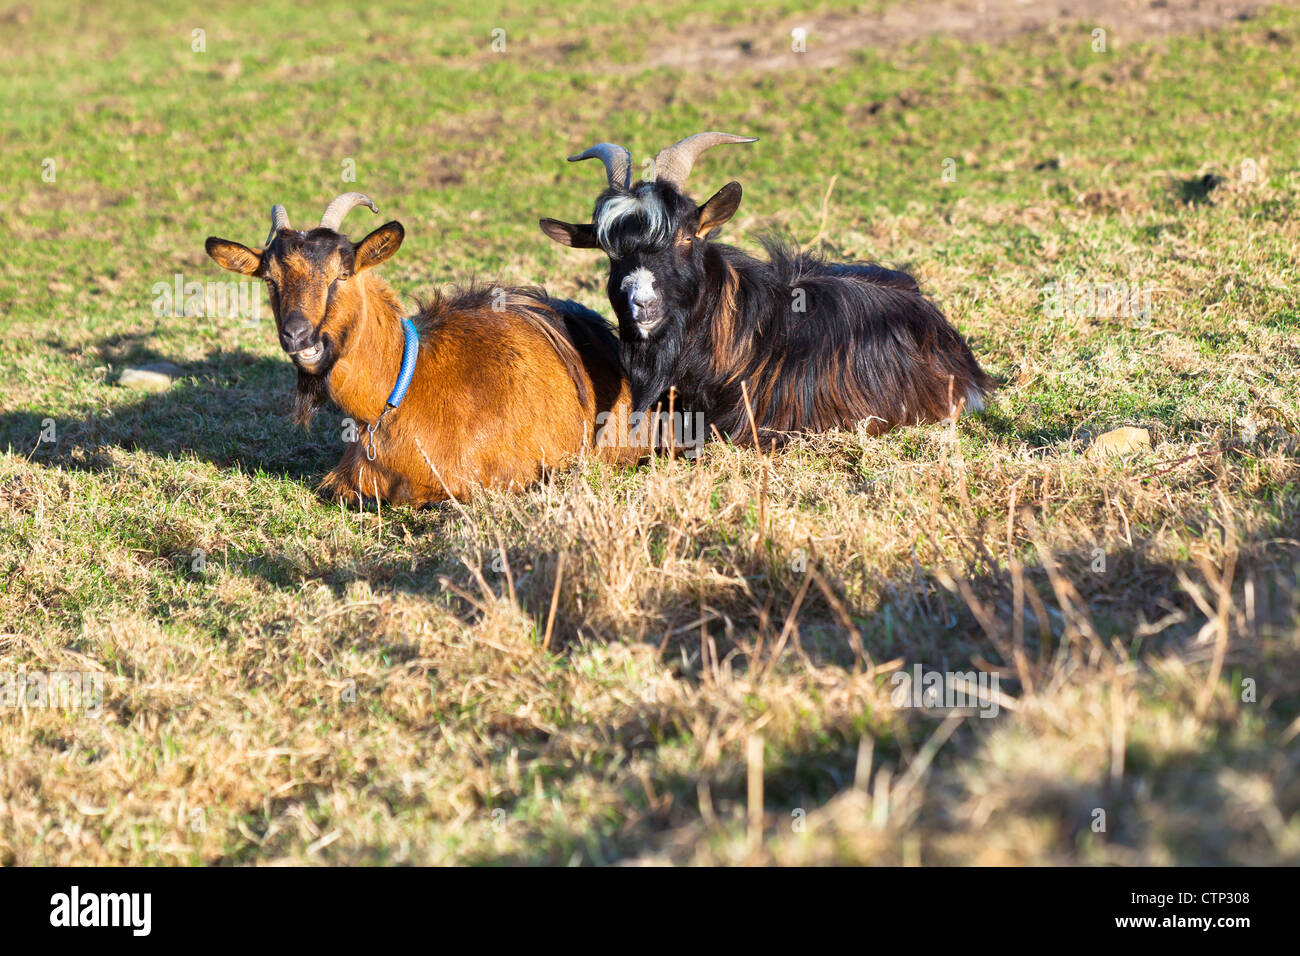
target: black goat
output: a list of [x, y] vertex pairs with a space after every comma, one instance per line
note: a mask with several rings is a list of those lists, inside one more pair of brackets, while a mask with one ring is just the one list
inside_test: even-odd
[[814, 432], [864, 422], [873, 434], [901, 425], [936, 421], [981, 408], [992, 383], [958, 332], [920, 291], [913, 277], [872, 264], [834, 264], [769, 240], [765, 262], [710, 239], [735, 214], [741, 199], [741, 185], [732, 181], [699, 207], [682, 190], [696, 156], [714, 144], [754, 141], [722, 133], [700, 133], [657, 154], [653, 180], [630, 184], [631, 156], [623, 147], [602, 143], [571, 159], [601, 158], [607, 168], [609, 187], [597, 198], [591, 225], [542, 219], [539, 226], [551, 238], [567, 246], [604, 249], [612, 263], [607, 292], [619, 320], [623, 354], [637, 412], [672, 405], [686, 413], [703, 413], [709, 426], [739, 442], [753, 438], [745, 396], [763, 442], [791, 432]]

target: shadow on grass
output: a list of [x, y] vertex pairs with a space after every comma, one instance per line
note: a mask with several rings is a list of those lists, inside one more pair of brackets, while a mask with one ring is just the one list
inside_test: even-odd
[[992, 410], [986, 410], [980, 413], [979, 422], [992, 436], [1007, 442], [1023, 442], [1033, 448], [1038, 448], [1058, 445], [1072, 438], [1077, 428], [1073, 425], [1062, 425], [1045, 426], [1041, 424], [1041, 414], [1027, 422], [1024, 417], [1012, 414], [1005, 414]]
[[1212, 192], [1225, 182], [1224, 177], [1211, 173], [1206, 174], [1177, 182], [1177, 197], [1182, 202], [1195, 205], [1212, 203]]
[[[806, 827], [835, 846], [836, 861], [848, 864], [900, 865], [907, 842], [923, 862], [932, 865], [971, 865], [971, 843], [977, 840], [984, 862], [1023, 865], [1026, 860], [1071, 865], [1094, 863], [1101, 852], [1124, 862], [1209, 866], [1295, 865], [1296, 854], [1277, 842], [1263, 821], [1242, 812], [1241, 794], [1229, 782], [1237, 774], [1277, 773], [1279, 760], [1274, 745], [1229, 743], [1230, 728], [1211, 724], [1196, 750], [1167, 752], [1131, 769], [1124, 781], [1114, 785], [1104, 775], [1084, 780], [1062, 780], [1030, 772], [998, 781], [991, 796], [981, 787], [985, 821], [976, 828], [958, 808], [975, 796], [951, 775], [959, 764], [980, 767], [988, 758], [985, 730], [969, 722], [948, 743], [935, 771], [945, 780], [918, 788], [915, 803], [883, 832], [871, 828], [871, 797], [853, 785], [858, 749], [832, 730], [820, 741], [769, 755], [765, 768], [762, 825], [765, 841], [786, 838]], [[487, 851], [464, 862], [485, 865], [563, 865], [578, 860], [591, 866], [656, 852], [677, 863], [687, 863], [710, 830], [700, 806], [706, 801], [732, 841], [739, 842], [747, 815], [747, 772], [738, 759], [710, 772], [662, 774], [654, 762], [644, 782], [625, 788], [619, 819], [602, 819], [543, 835], [530, 845], [505, 853]], [[499, 805], [506, 826], [530, 817], [530, 796], [503, 797]], [[882, 748], [878, 740], [868, 778], [887, 765], [896, 771], [906, 764], [894, 748]], [[933, 721], [909, 720], [919, 737], [935, 730]], [[1297, 777], [1293, 764], [1282, 776], [1293, 786]], [[1092, 830], [1103, 810], [1106, 830]], [[1005, 769], [988, 766], [985, 772], [1007, 776]], [[573, 775], [599, 776], [577, 766]], [[1036, 842], [1025, 844], [1026, 831]]]
[[[890, 833], [871, 828], [872, 799], [858, 787], [887, 767], [895, 780], [940, 726], [942, 711], [906, 710], [830, 720], [792, 742], [767, 742], [763, 770], [763, 829], [767, 840], [796, 833], [814, 811], [825, 810], [814, 826], [823, 839], [829, 836], [845, 863], [900, 864], [906, 836], [929, 864], [970, 865], [971, 840], [978, 841], [984, 862], [1089, 863], [1106, 853], [1112, 861], [1191, 865], [1294, 864], [1298, 858], [1267, 816], [1250, 810], [1240, 781], [1270, 777], [1282, 820], [1300, 813], [1300, 761], [1278, 744], [1295, 710], [1273, 702], [1265, 726], [1243, 736], [1233, 714], [1209, 714], [1192, 747], [1161, 747], [1155, 739], [1125, 738], [1123, 777], [1114, 780], [1103, 765], [1064, 776], [1034, 764], [1033, 750], [1009, 749], [991, 737], [1001, 722], [969, 718], [956, 729], [911, 803], [891, 807]], [[478, 863], [561, 864], [577, 859], [591, 865], [656, 851], [679, 863], [688, 862], [717, 817], [733, 841], [743, 834], [748, 813], [749, 776], [742, 747], [732, 746], [714, 766], [680, 770], [680, 761], [646, 760], [644, 776], [624, 787], [620, 815], [541, 834], [533, 843], [505, 854], [486, 850]], [[549, 776], [540, 788], [529, 777], [533, 759], [553, 777], [558, 763], [542, 744], [525, 754], [503, 742], [501, 757], [523, 758], [525, 777], [514, 793], [503, 793], [496, 802], [506, 824], [531, 818], [538, 792], [548, 799]], [[659, 741], [651, 750], [692, 732], [683, 714], [653, 713], [649, 706], [645, 717], [617, 729], [615, 737]], [[1072, 731], [1014, 728], [1010, 733], [1034, 735], [1038, 747], [1056, 748]], [[566, 764], [565, 783], [584, 777], [599, 783], [603, 771], [578, 760]], [[1294, 650], [1271, 664], [1293, 679], [1300, 673], [1300, 656]], [[1147, 716], [1178, 704], [1149, 698], [1143, 703]], [[863, 736], [871, 739], [870, 764], [859, 765]]]
[[[0, 412], [0, 446], [45, 465], [99, 473], [114, 467], [109, 449], [138, 450], [169, 458], [193, 457], [224, 468], [238, 465], [249, 471], [281, 475], [313, 484], [337, 461], [343, 450], [337, 412], [330, 410], [318, 417], [311, 432], [305, 432], [291, 421], [295, 372], [286, 361], [235, 351], [212, 350], [201, 360], [183, 364], [181, 375], [166, 392], [144, 393], [121, 389], [124, 400], [77, 417], [33, 410]], [[100, 346], [101, 355], [111, 349], [115, 364], [144, 365], [171, 359], [118, 339]]]
[[[1300, 761], [1281, 744], [1300, 711], [1300, 653], [1292, 638], [1299, 592], [1294, 544], [1275, 551], [1263, 537], [1244, 544], [1240, 581], [1254, 581], [1256, 638], [1240, 634], [1219, 682], [1239, 687], [1242, 674], [1259, 675], [1262, 705], [1246, 733], [1236, 713], [1209, 712], [1193, 747], [1161, 746], [1158, 736], [1125, 736], [1123, 777], [1113, 778], [1101, 767], [1063, 777], [1033, 763], [1033, 748], [1008, 747], [990, 738], [1003, 721], [967, 719], [944, 746], [913, 806], [902, 809], [902, 831], [919, 840], [927, 863], [969, 864], [970, 839], [980, 840], [986, 860], [1085, 863], [1098, 858], [1191, 865], [1295, 864], [1297, 857], [1266, 813], [1252, 811], [1243, 780], [1268, 779], [1283, 821], [1300, 812]], [[831, 830], [846, 862], [900, 863], [900, 833], [871, 836], [869, 799], [854, 788], [887, 765], [896, 777], [935, 733], [946, 711], [936, 708], [844, 715], [819, 723], [794, 741], [768, 742], [763, 775], [763, 828], [771, 838], [786, 835], [813, 810], [848, 800], [817, 823], [823, 837]], [[742, 747], [733, 746], [715, 766], [666, 771], [681, 762], [648, 760], [646, 778], [626, 785], [620, 821], [573, 828], [506, 855], [487, 855], [480, 862], [563, 863], [574, 857], [595, 864], [651, 851], [687, 863], [716, 815], [734, 841], [745, 831], [749, 780]], [[1190, 566], [1126, 558], [1112, 572], [1132, 577], [1132, 598], [1120, 609], [1087, 586], [1079, 555], [1057, 555], [1062, 572], [1082, 593], [1103, 641], [1118, 640], [1135, 660], [1160, 647], [1205, 664], [1207, 656], [1192, 640], [1204, 619], [1170, 581]], [[959, 599], [951, 602], [953, 657], [978, 652], [1003, 672], [1002, 691], [1021, 696], [1013, 674]], [[692, 732], [690, 716], [648, 703], [641, 708], [639, 740], [669, 741]], [[1049, 661], [1061, 647], [1059, 611], [1044, 574], [1032, 572], [1029, 581], [1042, 592], [1049, 611], [1047, 640], [1029, 651], [1037, 662]], [[1051, 752], [1079, 728], [1014, 725], [1009, 733], [1028, 736]], [[910, 639], [896, 643], [892, 652], [933, 669], [971, 666], [942, 660]], [[1157, 640], [1133, 641], [1133, 635], [1156, 612], [1186, 615]], [[533, 796], [528, 785], [499, 800], [507, 820], [528, 818]], [[997, 574], [973, 579], [974, 587], [1003, 623]], [[1141, 704], [1147, 723], [1166, 709], [1191, 713], [1190, 695], [1183, 701], [1149, 697]], [[879, 663], [889, 656], [863, 619], [864, 638]], [[858, 767], [862, 737], [873, 740], [871, 765]], [[976, 802], [995, 835], [983, 836], [985, 825], [968, 822]], [[1071, 681], [1103, 680], [1076, 664]], [[568, 774], [596, 776], [596, 770], [578, 764]], [[1028, 831], [1043, 843], [1036, 849], [1020, 842]], [[962, 833], [964, 840], [943, 844], [952, 833]], [[1093, 830], [1102, 810], [1106, 829]]]
[[[900, 658], [940, 670], [967, 671], [976, 657], [1002, 667], [1005, 688], [1014, 693], [1020, 688], [1006, 654], [1015, 605], [1015, 584], [1008, 568], [972, 554], [965, 571], [952, 570], [1002, 630], [1000, 646], [987, 635], [970, 603], [944, 574], [914, 567], [910, 573], [887, 578], [849, 568], [828, 568], [810, 556], [815, 573], [792, 615], [805, 573], [775, 551], [735, 551], [725, 540], [696, 540], [696, 554], [717, 558], [719, 575], [667, 578], [652, 593], [635, 595], [628, 626], [610, 624], [612, 615], [572, 588], [573, 581], [601, 580], [606, 572], [585, 555], [580, 541], [562, 555], [554, 548], [531, 550], [518, 546], [474, 556], [433, 548], [418, 554], [325, 568], [282, 553], [249, 557], [240, 566], [278, 588], [297, 589], [305, 578], [327, 586], [342, 600], [354, 583], [412, 594], [437, 603], [468, 627], [479, 627], [497, 602], [509, 602], [512, 589], [519, 614], [535, 623], [537, 640], [545, 631], [556, 593], [550, 650], [563, 661], [567, 649], [587, 640], [650, 643], [683, 675], [703, 680], [722, 661], [741, 672], [780, 643], [793, 660], [815, 667], [861, 668]], [[1024, 586], [1041, 600], [1042, 617], [1031, 599], [1022, 612], [1024, 639], [1029, 658], [1046, 666], [1061, 652], [1068, 617], [1081, 607], [1103, 647], [1125, 647], [1133, 657], [1182, 646], [1195, 637], [1205, 619], [1179, 580], [1180, 574], [1200, 583], [1201, 571], [1192, 559], [1177, 562], [1154, 558], [1149, 541], [1137, 536], [1131, 547], [1112, 543], [1102, 553], [1085, 546], [1051, 555], [1058, 572], [1076, 597], [1062, 605], [1046, 568], [1031, 552], [1023, 571]], [[1289, 623], [1295, 618], [1300, 592], [1295, 580], [1300, 561], [1300, 514], [1283, 515], [1257, 525], [1241, 540], [1236, 586], [1238, 600], [1245, 581], [1252, 581], [1255, 620]], [[385, 510], [385, 522], [393, 535], [435, 538], [438, 524], [460, 519], [446, 507], [438, 511]], [[1216, 515], [1188, 516], [1184, 525], [1200, 534], [1219, 534]]]
[[[1135, 736], [1126, 740], [1124, 778], [1113, 781], [1104, 773], [1062, 779], [1027, 765], [1005, 765], [1005, 748], [989, 748], [989, 736], [1007, 714], [963, 723], [931, 770], [947, 783], [918, 790], [917, 831], [934, 840], [954, 829], [954, 801], [971, 800], [971, 779], [995, 780], [992, 806], [1009, 831], [1016, 821], [1032, 821], [1053, 859], [1080, 863], [1106, 848], [1122, 857], [1217, 865], [1282, 861], [1266, 821], [1245, 811], [1235, 781], [1252, 774], [1275, 775], [1283, 813], [1300, 812], [1300, 770], [1274, 742], [1300, 712], [1300, 654], [1285, 636], [1297, 618], [1300, 516], [1261, 524], [1241, 541], [1235, 595], [1240, 608], [1250, 581], [1255, 639], [1239, 632], [1219, 681], [1236, 685], [1242, 675], [1259, 675], [1260, 730], [1243, 736], [1233, 718], [1210, 716], [1195, 749], [1161, 748]], [[858, 642], [877, 665], [896, 659], [941, 671], [971, 671], [979, 659], [1001, 673], [1000, 691], [1015, 698], [1024, 692], [1005, 653], [1014, 612], [1013, 578], [1007, 568], [973, 564], [965, 580], [1001, 633], [996, 641], [985, 632], [967, 600], [927, 573], [855, 584], [819, 568], [833, 599], [814, 586], [802, 602], [781, 669], [859, 668]], [[754, 636], [766, 628], [765, 649], [773, 646], [802, 581], [759, 554], [727, 570], [748, 580], [750, 595], [717, 578], [666, 587], [639, 608], [647, 626], [632, 634], [600, 629], [563, 582], [591, 575], [578, 548], [567, 553], [550, 648], [560, 667], [580, 642], [642, 640], [657, 646], [663, 665], [688, 682], [708, 683], [714, 657], [751, 678], [771, 657], [751, 651]], [[486, 854], [481, 862], [564, 863], [573, 858], [597, 864], [656, 849], [688, 855], [706, 815], [701, 800], [736, 833], [744, 817], [748, 783], [744, 759], [734, 746], [717, 765], [682, 771], [680, 760], [645, 760], [645, 779], [627, 783], [619, 817], [536, 835], [528, 845], [506, 854]], [[1052, 555], [1059, 574], [1075, 592], [1106, 652], [1119, 648], [1134, 662], [1165, 652], [1206, 665], [1208, 648], [1195, 642], [1205, 618], [1179, 583], [1179, 572], [1200, 583], [1195, 562], [1156, 560], [1139, 538], [1131, 549], [1109, 554], [1104, 572], [1093, 571], [1094, 553], [1083, 549]], [[764, 771], [765, 826], [772, 836], [789, 833], [792, 821], [849, 793], [867, 769], [858, 769], [860, 739], [874, 740], [872, 772], [887, 764], [899, 773], [934, 734], [946, 710], [906, 709], [841, 715], [819, 722], [794, 740], [771, 743]], [[318, 577], [341, 594], [357, 578], [434, 598], [467, 627], [491, 626], [475, 576], [455, 562], [433, 557], [413, 567], [409, 558], [352, 569], [330, 569]], [[1040, 689], [1051, 674], [1089, 681], [1088, 644], [1064, 633], [1071, 607], [1057, 598], [1044, 566], [1025, 568], [1025, 583], [1042, 598], [1042, 619], [1027, 601], [1023, 617], [1027, 654]], [[599, 737], [632, 759], [689, 740], [699, 729], [681, 705], [646, 699], [599, 728]], [[517, 735], [502, 736], [500, 749], [545, 775], [539, 785], [527, 773], [514, 793], [503, 793], [495, 805], [509, 819], [529, 820], [534, 800], [582, 776], [602, 777], [604, 768], [558, 757], [544, 734], [521, 743]], [[543, 633], [555, 587], [560, 553], [550, 550], [537, 554], [508, 551], [518, 609]], [[495, 600], [509, 602], [505, 577], [484, 564], [479, 569]], [[1009, 861], [1032, 854], [1009, 843], [998, 850]], [[1092, 832], [1097, 807], [1107, 811], [1107, 832]], [[438, 583], [444, 575], [473, 600], [466, 600]], [[845, 835], [850, 844], [864, 834], [860, 828]], [[768, 605], [766, 626], [756, 605]]]

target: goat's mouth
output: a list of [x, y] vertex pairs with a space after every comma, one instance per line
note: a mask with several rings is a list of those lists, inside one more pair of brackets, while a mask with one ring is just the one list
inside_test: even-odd
[[650, 339], [661, 325], [664, 317], [660, 309], [656, 308], [646, 308], [630, 303], [629, 308], [633, 324], [639, 337], [643, 339]]
[[312, 367], [319, 363], [324, 354], [324, 348], [323, 343], [317, 342], [309, 347], [295, 352], [290, 353], [292, 360], [299, 365], [305, 367]]

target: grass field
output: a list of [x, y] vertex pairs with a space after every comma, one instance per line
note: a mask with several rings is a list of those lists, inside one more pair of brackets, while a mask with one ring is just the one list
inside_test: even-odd
[[[206, 4], [184, 13], [133, 0], [84, 7], [54, 0], [0, 10], [0, 191], [0, 678], [70, 671], [103, 683], [101, 706], [21, 707], [0, 687], [0, 863], [1300, 863], [1300, 313], [1300, 8], [1251, 5], [1243, 20], [1170, 0], [1168, 29], [1147, 29], [1132, 2], [1084, 4], [1096, 17], [946, 36], [941, 16], [907, 21], [907, 3], [482, 3], [437, 14], [411, 4]], [[604, 257], [550, 244], [537, 217], [585, 220], [602, 182], [599, 168], [562, 159], [600, 139], [628, 143], [637, 159], [700, 128], [756, 135], [759, 143], [711, 151], [691, 175], [698, 195], [740, 179], [746, 200], [722, 238], [752, 250], [764, 232], [913, 271], [1002, 384], [985, 414], [875, 438], [841, 432], [800, 441], [770, 456], [715, 443], [697, 461], [661, 459], [636, 472], [588, 463], [522, 495], [486, 494], [461, 506], [356, 512], [323, 501], [312, 489], [344, 450], [337, 413], [301, 432], [289, 423], [293, 380], [264, 301], [261, 323], [159, 311], [156, 285], [227, 280], [202, 249], [209, 234], [259, 244], [274, 201], [311, 223], [335, 194], [360, 188], [382, 208], [348, 217], [354, 239], [387, 217], [405, 224], [407, 243], [381, 271], [406, 301], [471, 277], [541, 285], [607, 312]], [[979, 710], [907, 705], [894, 676], [914, 669], [999, 675]], [[1119, 282], [1142, 292], [1145, 315], [1092, 309], [1073, 293]], [[118, 384], [122, 368], [166, 360], [184, 373], [166, 392], [144, 393]], [[1102, 459], [1087, 451], [1096, 435], [1122, 425], [1148, 429], [1151, 447]], [[807, 53], [791, 51], [791, 29], [807, 28]]]

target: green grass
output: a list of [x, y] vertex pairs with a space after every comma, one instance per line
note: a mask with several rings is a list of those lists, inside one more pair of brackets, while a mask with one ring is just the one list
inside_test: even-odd
[[[83, 8], [55, 1], [0, 18], [0, 83], [4, 84], [0, 302], [0, 671], [103, 671], [105, 714], [0, 712], [0, 862], [887, 862], [1295, 862], [1300, 855], [1295, 724], [1300, 708], [1296, 597], [1300, 332], [1295, 296], [1300, 214], [1300, 12], [1282, 7], [1213, 31], [1147, 39], [1114, 22], [1108, 54], [1092, 53], [1089, 23], [970, 44], [940, 37], [857, 52], [838, 65], [807, 64], [703, 73], [657, 65], [663, 53], [750, 33], [759, 49], [781, 49], [793, 24], [872, 16], [887, 4], [495, 4], [432, 13], [413, 4], [271, 3], [168, 12], [146, 3]], [[280, 201], [296, 224], [314, 222], [334, 194], [360, 188], [407, 228], [407, 242], [382, 273], [407, 301], [470, 277], [539, 284], [605, 311], [603, 258], [550, 244], [537, 218], [587, 219], [602, 175], [563, 158], [600, 139], [627, 143], [637, 160], [703, 127], [759, 136], [758, 144], [711, 151], [691, 176], [700, 198], [736, 178], [747, 192], [724, 238], [751, 249], [765, 231], [913, 270], [1003, 384], [988, 411], [955, 427], [809, 439], [772, 459], [717, 445], [696, 464], [661, 461], [635, 472], [591, 464], [520, 496], [485, 495], [465, 506], [359, 516], [318, 499], [311, 488], [342, 452], [337, 414], [302, 432], [288, 422], [293, 377], [270, 323], [154, 314], [155, 283], [226, 281], [202, 250], [209, 234], [256, 245]], [[991, 660], [1017, 709], [963, 724], [930, 761], [918, 759], [945, 714], [891, 706], [891, 666], [964, 670]], [[1067, 279], [1150, 284], [1153, 311], [1142, 319], [1046, 314], [1044, 289]], [[1093, 435], [1123, 424], [1150, 429], [1151, 451], [1101, 464], [1082, 453]], [[167, 393], [146, 396], [115, 384], [123, 366], [165, 358], [187, 374]], [[747, 739], [763, 738], [765, 814], [758, 843], [747, 831]], [[541, 647], [561, 552], [567, 556], [551, 648]], [[1023, 672], [1005, 654], [1022, 628], [1029, 651]], [[1196, 590], [1228, 623], [1208, 632]], [[1017, 611], [1017, 569], [1035, 597]], [[1108, 832], [1088, 827], [1097, 806], [1109, 808]], [[1259, 682], [1256, 703], [1240, 700], [1243, 676]]]

